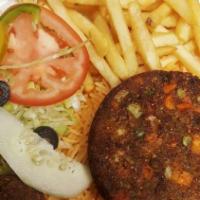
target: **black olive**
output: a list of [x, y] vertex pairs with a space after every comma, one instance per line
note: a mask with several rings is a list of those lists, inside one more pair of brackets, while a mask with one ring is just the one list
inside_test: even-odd
[[6, 82], [2, 81], [0, 81], [0, 106], [2, 106], [9, 100], [10, 96], [10, 90], [9, 86]]
[[48, 141], [53, 147], [55, 150], [58, 146], [58, 140], [59, 142], [58, 136], [55, 130], [50, 127], [46, 126], [41, 126], [39, 127], [35, 129], [34, 128], [34, 132], [35, 132], [41, 137]]

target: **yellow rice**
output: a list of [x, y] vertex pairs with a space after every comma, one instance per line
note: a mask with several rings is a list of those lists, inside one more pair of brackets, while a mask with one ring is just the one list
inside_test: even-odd
[[[63, 142], [63, 143], [70, 144], [70, 148], [61, 150], [67, 155], [83, 163], [87, 163], [87, 146], [88, 134], [90, 126], [96, 110], [97, 110], [101, 102], [110, 89], [109, 85], [102, 79], [98, 79], [100, 80], [95, 80], [95, 86], [93, 90], [89, 94], [85, 94], [86, 101], [82, 103], [80, 111], [76, 114], [77, 121], [75, 125], [74, 126], [70, 128], [69, 133], [67, 136], [60, 138]], [[76, 198], [72, 198], [69, 200], [102, 200], [95, 187], [93, 183], [89, 189], [85, 191], [77, 197]], [[53, 197], [49, 197], [46, 199], [51, 200], [61, 200], [61, 199]]]

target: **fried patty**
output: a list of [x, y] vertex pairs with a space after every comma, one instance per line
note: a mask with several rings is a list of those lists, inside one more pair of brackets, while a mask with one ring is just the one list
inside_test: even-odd
[[134, 76], [113, 89], [106, 97], [97, 112], [91, 127], [88, 146], [89, 162], [92, 174], [99, 191], [106, 200], [200, 200], [200, 79], [188, 73], [176, 72], [152, 71]]
[[0, 200], [43, 200], [45, 199], [44, 195], [37, 191], [29, 187], [22, 182], [21, 181], [17, 176], [13, 175], [4, 175], [0, 176]]

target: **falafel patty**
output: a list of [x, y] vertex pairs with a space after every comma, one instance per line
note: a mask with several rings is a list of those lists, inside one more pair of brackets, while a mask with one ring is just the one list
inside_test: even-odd
[[13, 175], [1, 175], [0, 178], [0, 200], [44, 200], [45, 198], [43, 194], [31, 188], [23, 183], [17, 176]]
[[134, 76], [113, 89], [106, 97], [97, 112], [92, 124], [89, 137], [89, 144], [88, 148], [89, 162], [92, 174], [98, 188], [103, 197], [107, 200], [200, 200], [200, 79], [188, 73], [177, 72], [151, 71]]

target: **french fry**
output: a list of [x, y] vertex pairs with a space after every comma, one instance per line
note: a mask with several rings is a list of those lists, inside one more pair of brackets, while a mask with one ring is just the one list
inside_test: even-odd
[[111, 40], [114, 44], [114, 41], [112, 33], [108, 24], [107, 23], [106, 19], [99, 13], [96, 13], [96, 14], [93, 21], [94, 25], [102, 32], [107, 39], [108, 37], [110, 41]]
[[192, 14], [192, 20], [193, 18], [192, 25], [194, 34], [197, 45], [199, 51], [200, 53], [200, 5], [198, 0], [189, 0], [188, 3], [189, 3], [190, 11]]
[[87, 5], [104, 5], [105, 4], [105, 0], [63, 0], [64, 2], [76, 4]]
[[191, 0], [163, 0], [178, 13], [188, 24], [191, 24], [192, 20], [192, 16], [190, 11], [188, 3]]
[[80, 30], [73, 22], [68, 14], [68, 12], [64, 5], [61, 1], [55, 0], [47, 0], [47, 2], [54, 12], [70, 25], [80, 36], [83, 40], [86, 40], [86, 38], [82, 32]]
[[128, 72], [124, 61], [122, 57], [122, 52], [121, 47], [119, 43], [115, 44], [114, 42], [113, 35], [111, 32], [110, 28], [105, 19], [100, 15], [96, 15], [94, 22], [94, 23], [96, 26], [104, 35], [106, 37], [109, 44], [109, 48], [108, 52], [105, 56], [113, 71], [119, 78], [123, 80], [127, 78], [128, 78]]
[[100, 14], [106, 19], [109, 18], [109, 15], [106, 7], [104, 6], [100, 6], [102, 7], [98, 7], [99, 9]]
[[131, 22], [128, 11], [126, 10], [124, 10], [123, 13], [126, 23], [128, 27], [131, 27]]
[[190, 72], [200, 77], [200, 60], [195, 56], [187, 50], [183, 47], [185, 46], [180, 45], [176, 47], [178, 48], [177, 49], [175, 53], [177, 57], [180, 61], [187, 69]]
[[124, 9], [128, 9], [128, 5], [135, 0], [119, 0], [122, 8]]
[[191, 51], [189, 52], [194, 53], [196, 51], [197, 47], [194, 41], [192, 40], [188, 42], [184, 45], [184, 46], [186, 50]]
[[91, 18], [98, 9], [100, 7], [96, 5], [87, 5], [77, 4], [71, 3], [64, 1], [63, 3], [67, 8], [75, 10], [79, 12], [80, 12], [86, 16], [90, 18], [90, 16]]
[[138, 74], [148, 71], [148, 69], [144, 66], [139, 66], [137, 71], [136, 74]]
[[142, 11], [152, 11], [159, 7], [161, 5], [162, 1], [163, 0], [138, 0], [138, 2], [140, 5]]
[[142, 12], [142, 16], [144, 21], [146, 22], [150, 17], [150, 12]]
[[161, 57], [169, 55], [173, 53], [176, 49], [175, 47], [171, 46], [163, 46], [165, 47], [160, 47], [156, 49], [158, 56]]
[[188, 72], [188, 71], [185, 66], [181, 63], [180, 62], [179, 67], [182, 72]]
[[123, 59], [116, 48], [108, 26], [106, 22], [102, 16], [100, 15], [96, 15], [94, 22], [94, 23], [104, 35], [108, 42], [109, 48], [108, 52], [105, 56], [113, 71], [119, 78], [123, 80], [128, 78], [128, 71], [126, 67], [125, 63]]
[[179, 41], [176, 35], [172, 32], [168, 32], [166, 33], [154, 33], [152, 37], [154, 44], [156, 47], [171, 46], [178, 45], [179, 43]]
[[180, 71], [181, 69], [180, 64], [178, 63], [174, 63], [176, 64], [170, 64], [162, 68], [162, 70], [169, 71]]
[[159, 57], [158, 57], [156, 52], [155, 47], [151, 38], [151, 36], [143, 20], [141, 13], [140, 8], [137, 2], [135, 0], [133, 3], [129, 4], [129, 11], [131, 22], [132, 27], [133, 31], [132, 30], [133, 34], [137, 47], [145, 62], [149, 67], [151, 69], [159, 69], [160, 65]]
[[176, 27], [178, 19], [178, 16], [174, 14], [172, 14], [168, 16], [162, 20], [161, 25], [167, 28], [172, 28]]
[[122, 8], [121, 8], [119, 0], [107, 0], [106, 3], [107, 7], [112, 19], [115, 29], [117, 33], [118, 37], [122, 50], [125, 61], [128, 71], [129, 75], [131, 76], [135, 74], [138, 66], [135, 52], [132, 40], [125, 20], [123, 15]]
[[176, 30], [176, 34], [180, 40], [184, 43], [188, 42], [191, 39], [192, 35], [192, 27], [187, 23], [183, 20], [181, 19], [180, 18], [177, 24]]
[[[93, 47], [90, 43], [87, 43], [86, 45], [90, 58], [90, 60], [93, 64], [97, 70], [105, 79], [110, 85], [112, 87], [113, 87], [119, 84], [120, 82], [119, 78], [114, 74], [107, 63], [103, 58], [98, 55]], [[53, 9], [55, 13], [66, 21], [77, 33], [81, 38], [83, 41], [87, 39], [85, 36], [78, 27], [74, 24], [72, 20], [67, 13], [68, 13], [62, 2], [57, 0], [47, 0], [49, 5]]]
[[[137, 0], [139, 4], [141, 9], [144, 10], [150, 11], [151, 10], [155, 9], [160, 4], [161, 0]], [[128, 9], [129, 4], [135, 1], [136, 0], [120, 0], [120, 3], [123, 9]]]
[[104, 59], [97, 55], [97, 54], [90, 44], [89, 43], [88, 52], [90, 56], [90, 59], [91, 61], [99, 72], [105, 79], [110, 85], [112, 87], [114, 87], [120, 83], [120, 80], [119, 79], [113, 72], [110, 68], [106, 61]]
[[170, 31], [164, 27], [165, 26], [159, 25], [156, 27], [155, 28], [153, 31], [153, 32], [157, 33], [155, 32], [160, 33], [166, 33]]
[[115, 47], [120, 55], [123, 56], [122, 47], [121, 49], [120, 43], [115, 43]]
[[162, 57], [160, 61], [161, 63], [162, 68], [166, 67], [167, 66], [175, 64], [178, 60], [176, 56], [172, 55], [170, 55]]
[[92, 91], [94, 87], [94, 82], [92, 77], [90, 73], [88, 73], [85, 80], [83, 84], [83, 88], [86, 93], [88, 93]]
[[[144, 61], [140, 54], [136, 53], [138, 54], [136, 54], [139, 67], [145, 65]], [[149, 67], [145, 67], [148, 69], [149, 69]]]
[[138, 4], [139, 3], [141, 7], [148, 7], [157, 2], [157, 0], [138, 0]]
[[102, 55], [102, 57], [106, 55], [108, 51], [108, 43], [105, 37], [104, 36], [92, 22], [87, 18], [80, 13], [74, 10], [68, 10], [68, 13], [70, 17], [71, 17], [73, 21], [80, 29], [89, 39], [93, 44], [96, 50], [101, 57]]
[[162, 3], [158, 8], [151, 12], [151, 13], [149, 17], [147, 20], [150, 22], [147, 24], [153, 27], [155, 27], [161, 23], [163, 19], [170, 15], [171, 11], [172, 11], [171, 7], [169, 7], [166, 3]]
[[117, 41], [118, 39], [116, 38], [118, 38], [117, 34], [115, 30], [115, 28], [110, 15], [107, 9], [107, 7], [103, 6], [102, 5], [99, 9], [101, 16], [104, 17], [105, 21], [106, 20], [109, 27], [111, 33], [114, 40]]

